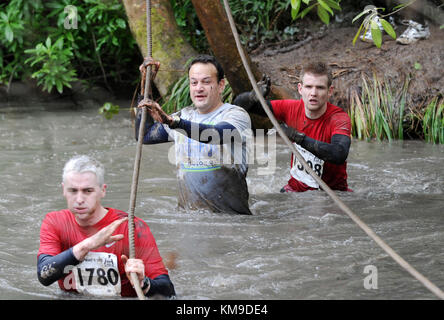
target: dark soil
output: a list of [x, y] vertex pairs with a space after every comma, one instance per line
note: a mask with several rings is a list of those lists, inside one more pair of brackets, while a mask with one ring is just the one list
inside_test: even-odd
[[[408, 108], [420, 108], [433, 97], [439, 94], [444, 95], [444, 80], [443, 76], [444, 64], [444, 30], [435, 25], [430, 26], [431, 35], [428, 39], [419, 41], [410, 45], [401, 45], [387, 35], [384, 34], [382, 48], [378, 48], [372, 43], [363, 42], [359, 38], [353, 47], [352, 41], [360, 25], [349, 26], [344, 27], [331, 25], [327, 28], [313, 27], [319, 31], [314, 32], [306, 31], [304, 40], [285, 46], [271, 45], [257, 49], [250, 53], [251, 59], [257, 64], [259, 69], [270, 76], [273, 84], [289, 90], [289, 97], [300, 98], [297, 89], [301, 65], [308, 60], [319, 58], [325, 61], [331, 66], [334, 77], [333, 85], [336, 91], [330, 102], [347, 109], [349, 105], [349, 95], [351, 89], [360, 90], [363, 74], [372, 77], [374, 72], [378, 77], [389, 79], [395, 84], [402, 85], [406, 76], [410, 75], [411, 79], [407, 104]], [[404, 30], [406, 26], [399, 25], [396, 30], [398, 37]]]

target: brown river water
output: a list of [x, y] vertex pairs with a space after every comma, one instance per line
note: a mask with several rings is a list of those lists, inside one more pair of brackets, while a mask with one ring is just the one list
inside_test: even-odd
[[[436, 299], [435, 295], [403, 269], [372, 240], [323, 192], [313, 191], [300, 194], [280, 194], [279, 189], [288, 181], [290, 152], [278, 137], [276, 149], [276, 167], [265, 175], [263, 162], [250, 165], [247, 182], [249, 187], [252, 216], [238, 216], [201, 211], [189, 213], [177, 210], [176, 168], [168, 160], [171, 144], [144, 146], [135, 214], [149, 223], [163, 257], [176, 256], [174, 263], [169, 263], [169, 274], [175, 286], [178, 299], [232, 299], [236, 300], [265, 299]], [[94, 156], [104, 163], [106, 170], [107, 195], [103, 202], [105, 206], [128, 210], [136, 144], [128, 112], [123, 111], [111, 120], [107, 120], [96, 112], [99, 106], [76, 111], [59, 106], [37, 105], [24, 106], [5, 104], [0, 109], [0, 299], [78, 299], [70, 294], [62, 293], [56, 284], [44, 288], [37, 280], [36, 269], [40, 225], [45, 213], [67, 207], [60, 188], [62, 166], [72, 155], [85, 153]], [[395, 251], [439, 288], [444, 289], [444, 146], [428, 144], [422, 141], [386, 142], [379, 143], [353, 140], [348, 162], [349, 185], [354, 192], [337, 192], [338, 196]], [[373, 281], [369, 287], [368, 278], [371, 274]], [[372, 272], [364, 272], [366, 268], [372, 268]]]

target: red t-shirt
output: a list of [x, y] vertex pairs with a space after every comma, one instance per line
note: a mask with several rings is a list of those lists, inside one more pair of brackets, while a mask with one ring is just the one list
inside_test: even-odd
[[[331, 143], [331, 137], [336, 134], [351, 135], [351, 122], [348, 114], [338, 107], [327, 102], [327, 107], [326, 111], [320, 118], [312, 120], [306, 117], [304, 103], [302, 99], [300, 100], [275, 100], [271, 101], [273, 112], [277, 120], [283, 121], [289, 126], [294, 128], [309, 137], [322, 142]], [[342, 164], [338, 165], [325, 161], [321, 178], [331, 189], [347, 191], [348, 189], [347, 181], [346, 162]], [[291, 177], [288, 183], [291, 188], [296, 191], [304, 191], [314, 189], [301, 182]], [[291, 162], [291, 167], [294, 165]]]
[[[46, 254], [54, 256], [72, 247], [83, 240], [91, 236], [114, 221], [128, 216], [126, 212], [111, 208], [105, 208], [109, 210], [105, 217], [93, 226], [84, 228], [78, 225], [73, 214], [67, 209], [51, 212], [46, 215], [41, 225], [40, 238], [40, 247], [37, 255]], [[145, 268], [145, 275], [152, 279], [162, 274], [168, 274], [158, 250], [155, 240], [147, 224], [141, 219], [135, 217], [134, 223], [135, 227], [135, 258], [144, 260]], [[118, 260], [118, 269], [120, 274], [121, 284], [121, 296], [136, 296], [136, 293], [126, 275], [121, 258], [122, 253], [129, 258], [128, 222], [123, 222], [116, 230], [113, 234], [123, 234], [125, 237], [121, 240], [91, 251], [99, 252], [112, 253], [116, 255]], [[59, 285], [62, 290], [71, 291], [64, 287], [64, 277], [58, 281]]]

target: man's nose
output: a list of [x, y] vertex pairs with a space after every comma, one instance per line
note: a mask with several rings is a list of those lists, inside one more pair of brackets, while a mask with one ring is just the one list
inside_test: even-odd
[[75, 199], [76, 203], [80, 204], [84, 202], [84, 197], [82, 193], [80, 192], [79, 191], [76, 195]]
[[204, 87], [202, 83], [200, 82], [198, 82], [196, 86], [196, 90], [201, 91], [202, 91]]

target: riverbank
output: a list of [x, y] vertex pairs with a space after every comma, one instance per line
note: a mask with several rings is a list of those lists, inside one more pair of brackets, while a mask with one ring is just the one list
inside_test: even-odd
[[[442, 106], [444, 102], [444, 79], [441, 74], [444, 67], [444, 31], [434, 24], [430, 26], [430, 37], [410, 45], [400, 45], [385, 33], [381, 49], [377, 48], [374, 44], [357, 40], [354, 46], [352, 42], [357, 30], [357, 26], [351, 26], [351, 22], [334, 23], [327, 27], [320, 25], [320, 22], [313, 21], [300, 28], [304, 35], [299, 42], [288, 43], [284, 46], [273, 44], [265, 45], [249, 54], [262, 72], [269, 75], [273, 85], [286, 90], [290, 98], [300, 99], [297, 89], [301, 67], [307, 60], [322, 59], [332, 67], [334, 92], [330, 101], [343, 108], [356, 118], [352, 120], [370, 128], [358, 133], [358, 128], [353, 128], [353, 136], [370, 139], [419, 139], [430, 140], [427, 133], [431, 130], [428, 125], [442, 131], [444, 114]], [[371, 126], [377, 126], [376, 122], [387, 123], [386, 128], [381, 127], [379, 132]], [[402, 25], [397, 25], [396, 30], [398, 37], [407, 27]], [[380, 119], [374, 119], [377, 109], [383, 110]], [[428, 113], [436, 115], [433, 125], [428, 118]], [[354, 113], [358, 103], [362, 112]], [[368, 112], [372, 107], [375, 112]]]
[[[250, 56], [262, 71], [270, 76], [273, 84], [287, 88], [298, 98], [297, 87], [301, 65], [306, 61], [316, 58], [321, 58], [329, 63], [333, 70], [335, 92], [331, 101], [347, 109], [350, 105], [349, 98], [351, 89], [361, 86], [362, 75], [372, 76], [374, 74], [381, 78], [385, 77], [401, 85], [406, 75], [410, 75], [412, 80], [409, 90], [409, 103], [417, 107], [432, 97], [444, 93], [444, 78], [441, 73], [444, 68], [444, 30], [440, 30], [439, 26], [431, 25], [430, 30], [431, 34], [429, 39], [420, 41], [410, 45], [400, 45], [388, 36], [384, 34], [382, 47], [378, 49], [374, 44], [358, 40], [354, 47], [352, 42], [357, 30], [355, 26], [342, 27], [341, 24], [333, 24], [327, 28], [312, 28], [313, 31], [308, 30], [304, 39], [297, 43], [293, 43], [286, 46], [274, 46], [264, 47], [251, 53]], [[406, 27], [398, 25], [396, 31], [399, 36]]]

